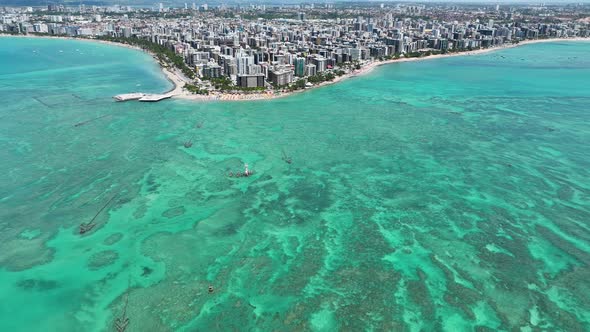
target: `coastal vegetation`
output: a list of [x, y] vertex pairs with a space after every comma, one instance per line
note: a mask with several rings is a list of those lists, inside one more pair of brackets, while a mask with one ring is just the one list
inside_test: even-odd
[[307, 78], [308, 82], [312, 83], [313, 84], [317, 84], [328, 81], [331, 81], [335, 79], [335, 75], [333, 73], [329, 72], [327, 73], [319, 73], [313, 76], [311, 76]]
[[138, 47], [153, 54], [160, 61], [172, 65], [182, 71], [184, 75], [191, 79], [195, 79], [195, 73], [184, 61], [183, 57], [177, 54], [172, 50], [166, 46], [151, 42], [150, 40], [131, 37], [128, 38], [124, 37], [97, 36], [96, 39], [106, 41], [130, 45]]
[[203, 89], [195, 85], [189, 84], [185, 84], [184, 87], [186, 90], [194, 94], [204, 95], [208, 95], [209, 93], [209, 91], [205, 89]]
[[379, 61], [387, 61], [395, 59], [399, 59], [401, 57], [400, 53], [395, 53], [395, 54], [379, 57]]
[[229, 77], [221, 77], [217, 78], [203, 78], [202, 80], [210, 82], [213, 87], [217, 90], [224, 92], [232, 91], [251, 92], [261, 92], [265, 90], [265, 87], [244, 87], [236, 85], [233, 82]]
[[307, 83], [305, 79], [299, 79], [296, 81], [287, 88], [289, 91], [293, 91], [305, 89]]
[[308, 79], [302, 79], [304, 78], [299, 79], [287, 87], [287, 90], [292, 91], [300, 90], [306, 88], [307, 82], [314, 84], [319, 84], [324, 82], [333, 81], [337, 76], [341, 76], [345, 74], [345, 71], [339, 69], [331, 72], [322, 73], [312, 76], [306, 78]]
[[338, 76], [342, 76], [346, 74], [346, 72], [340, 69], [335, 70], [333, 71], [334, 75]]

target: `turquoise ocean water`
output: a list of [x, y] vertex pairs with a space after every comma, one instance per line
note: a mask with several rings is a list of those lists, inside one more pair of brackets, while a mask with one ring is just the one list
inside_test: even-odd
[[[133, 50], [81, 41], [1, 38], [0, 45], [0, 331], [108, 331], [123, 314], [130, 319], [127, 331], [443, 331], [589, 331], [590, 321], [590, 43], [563, 42], [531, 45], [479, 55], [386, 65], [363, 77], [275, 101], [239, 102], [192, 102], [171, 100], [154, 104], [112, 102], [111, 95], [136, 91], [157, 92], [171, 88], [149, 56]], [[109, 200], [90, 235], [78, 236], [78, 224], [90, 221]], [[229, 178], [227, 173], [241, 170], [244, 162], [257, 172], [250, 178]], [[187, 150], [182, 143], [191, 138], [195, 144]], [[78, 127], [74, 124], [97, 118]]]

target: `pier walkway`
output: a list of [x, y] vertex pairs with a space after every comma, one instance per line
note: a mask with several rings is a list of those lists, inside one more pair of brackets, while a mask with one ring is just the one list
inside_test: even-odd
[[140, 102], [157, 102], [166, 99], [170, 98], [174, 95], [170, 94], [148, 94], [150, 95], [146, 95], [139, 99]]
[[127, 94], [123, 94], [117, 95], [113, 97], [117, 102], [121, 102], [133, 100], [137, 100], [141, 102], [156, 102], [173, 97], [174, 95], [173, 93], [159, 94], [154, 94], [134, 93]]

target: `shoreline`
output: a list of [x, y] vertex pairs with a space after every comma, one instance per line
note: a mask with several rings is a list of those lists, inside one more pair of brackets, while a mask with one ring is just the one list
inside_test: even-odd
[[439, 54], [421, 57], [392, 59], [384, 61], [373, 61], [357, 70], [354, 70], [341, 76], [337, 76], [334, 80], [321, 83], [305, 89], [287, 92], [282, 92], [279, 94], [268, 94], [264, 93], [252, 94], [219, 94], [221, 98], [216, 95], [197, 95], [186, 93], [175, 97], [186, 100], [212, 100], [235, 101], [262, 100], [282, 98], [309, 91], [325, 86], [338, 83], [349, 78], [365, 75], [371, 72], [376, 68], [384, 65], [402, 62], [408, 62], [437, 59], [459, 56], [472, 56], [525, 45], [549, 42], [556, 42], [563, 41], [576, 42], [583, 41], [590, 42], [590, 38], [575, 37], [577, 38], [557, 38], [545, 39], [527, 40], [517, 43], [504, 45], [482, 49], [446, 54]]
[[583, 41], [590, 42], [590, 38], [575, 37], [577, 38], [557, 38], [545, 39], [527, 40], [514, 44], [509, 44], [482, 49], [446, 54], [439, 54], [421, 57], [392, 59], [384, 61], [374, 61], [365, 65], [358, 70], [354, 70], [341, 76], [337, 76], [334, 80], [321, 83], [305, 89], [287, 92], [282, 92], [278, 94], [259, 93], [253, 94], [238, 94], [224, 93], [209, 95], [196, 95], [183, 91], [184, 93], [174, 96], [176, 98], [186, 100], [213, 101], [218, 100], [227, 101], [267, 100], [272, 99], [283, 98], [313, 90], [325, 86], [338, 83], [349, 78], [365, 75], [371, 72], [376, 68], [384, 65], [402, 62], [409, 62], [436, 59], [459, 56], [472, 56], [525, 45], [549, 42], [556, 42], [563, 41], [576, 42]]
[[20, 35], [0, 34], [0, 38], [6, 37], [8, 38], [12, 37], [17, 38], [30, 38], [53, 39], [61, 39], [96, 43], [136, 50], [145, 53], [152, 57], [164, 75], [164, 76], [173, 86], [167, 91], [160, 94], [164, 95], [173, 94], [173, 96], [184, 93], [182, 88], [185, 83], [189, 83], [184, 80], [180, 75], [171, 71], [160, 62], [153, 53], [136, 46], [103, 40], [88, 38], [78, 38], [63, 36], [49, 36], [27, 35]]
[[171, 89], [160, 94], [177, 99], [197, 101], [243, 101], [268, 100], [282, 98], [309, 91], [325, 86], [338, 83], [349, 78], [365, 75], [371, 72], [376, 68], [388, 64], [428, 60], [460, 56], [471, 56], [527, 45], [541, 43], [566, 41], [567, 42], [578, 42], [582, 41], [590, 42], [590, 38], [574, 37], [576, 38], [558, 38], [527, 40], [513, 44], [509, 44], [477, 50], [443, 54], [438, 54], [420, 57], [392, 59], [383, 61], [373, 61], [364, 65], [359, 70], [354, 70], [341, 76], [337, 76], [334, 80], [323, 82], [308, 88], [293, 91], [274, 93], [265, 92], [248, 94], [236, 93], [222, 93], [218, 92], [207, 95], [192, 94], [184, 89], [184, 84], [190, 84], [181, 75], [176, 72], [176, 68], [171, 69], [162, 65], [151, 52], [135, 46], [126, 44], [88, 38], [78, 38], [62, 36], [13, 35], [4, 34], [0, 34], [0, 38], [5, 37], [28, 38], [63, 39], [100, 43], [113, 46], [124, 47], [140, 51], [150, 55], [157, 63], [165, 77], [173, 86]]

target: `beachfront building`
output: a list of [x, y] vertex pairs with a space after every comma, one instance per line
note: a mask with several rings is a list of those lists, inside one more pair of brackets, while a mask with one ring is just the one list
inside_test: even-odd
[[251, 88], [264, 87], [265, 85], [265, 75], [261, 73], [257, 74], [253, 74], [249, 75], [246, 74], [237, 76], [237, 86], [245, 88]]
[[317, 74], [316, 65], [312, 64], [310, 64], [305, 67], [305, 76], [315, 76]]
[[291, 69], [283, 68], [277, 68], [269, 71], [269, 80], [273, 85], [278, 86], [284, 86], [290, 84], [293, 80], [293, 72]]
[[327, 68], [328, 60], [322, 57], [317, 57], [312, 59], [312, 61], [316, 68], [316, 71], [319, 73], [324, 72]]
[[306, 63], [305, 58], [301, 57], [297, 57], [295, 60], [295, 75], [299, 77], [304, 77], [305, 75], [305, 69]]
[[221, 66], [215, 63], [209, 63], [203, 67], [203, 77], [208, 78], [219, 78], [222, 76], [221, 71]]

